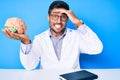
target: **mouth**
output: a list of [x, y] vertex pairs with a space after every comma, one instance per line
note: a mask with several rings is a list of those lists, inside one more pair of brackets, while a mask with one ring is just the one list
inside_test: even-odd
[[58, 28], [62, 28], [62, 24], [55, 24], [55, 27]]

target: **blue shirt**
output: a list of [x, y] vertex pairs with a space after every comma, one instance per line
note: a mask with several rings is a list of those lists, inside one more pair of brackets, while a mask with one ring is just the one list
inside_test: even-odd
[[50, 31], [50, 38], [52, 41], [55, 52], [58, 59], [59, 61], [60, 59], [61, 51], [63, 39], [64, 38], [66, 34], [66, 29], [63, 34], [58, 38], [52, 35]]

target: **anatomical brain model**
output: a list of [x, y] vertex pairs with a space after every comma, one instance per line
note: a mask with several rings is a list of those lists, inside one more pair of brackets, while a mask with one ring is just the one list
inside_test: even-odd
[[26, 29], [26, 25], [25, 25], [24, 21], [19, 18], [15, 17], [11, 17], [13, 18], [8, 18], [6, 21], [5, 26], [4, 24], [5, 28], [6, 29], [7, 29], [11, 31], [12, 32], [19, 33], [20, 34], [25, 33]]

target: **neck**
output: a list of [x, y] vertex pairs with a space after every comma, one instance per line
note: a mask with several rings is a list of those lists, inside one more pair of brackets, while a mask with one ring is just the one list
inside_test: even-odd
[[64, 33], [65, 29], [60, 32], [57, 32], [51, 29], [50, 31], [52, 35], [58, 38], [61, 37], [62, 34]]

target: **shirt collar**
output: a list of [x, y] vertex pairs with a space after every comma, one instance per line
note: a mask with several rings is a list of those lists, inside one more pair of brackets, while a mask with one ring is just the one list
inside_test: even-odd
[[[66, 28], [64, 32], [59, 39], [63, 38], [66, 34], [67, 33], [67, 29]], [[50, 38], [52, 37], [56, 37], [54, 36], [53, 36], [51, 32], [50, 33], [50, 28], [49, 30], [49, 34]]]

